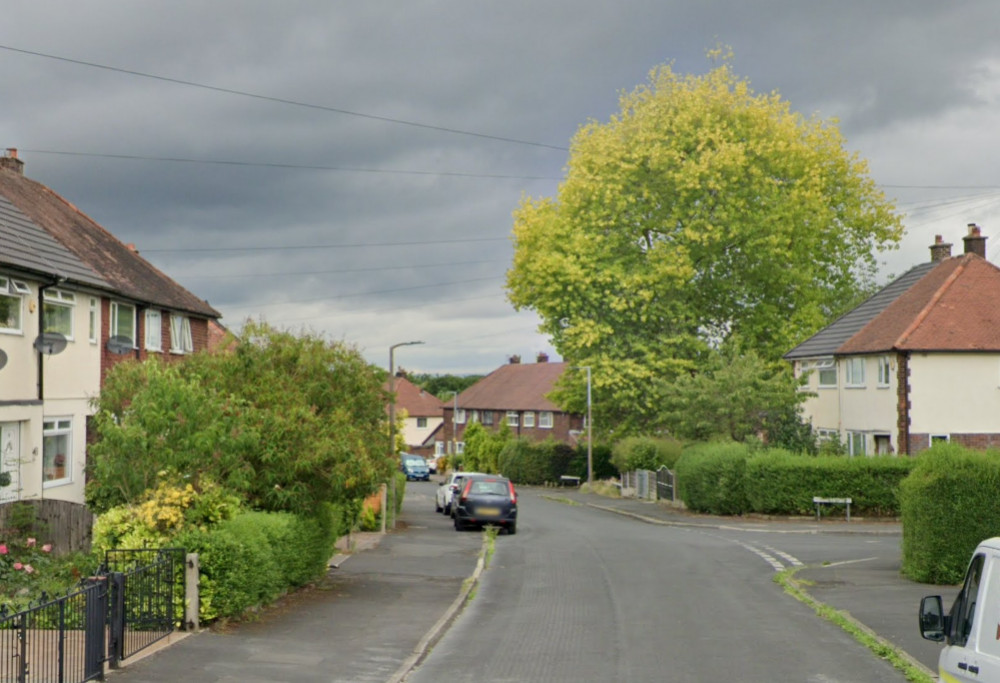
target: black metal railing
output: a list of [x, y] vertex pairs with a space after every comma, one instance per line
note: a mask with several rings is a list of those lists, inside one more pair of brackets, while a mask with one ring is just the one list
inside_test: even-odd
[[170, 634], [183, 619], [184, 549], [135, 550], [109, 551], [101, 572], [64, 596], [53, 598], [44, 595], [26, 609], [13, 613], [0, 605], [0, 683], [79, 683], [104, 679], [105, 665], [116, 667], [124, 660]]

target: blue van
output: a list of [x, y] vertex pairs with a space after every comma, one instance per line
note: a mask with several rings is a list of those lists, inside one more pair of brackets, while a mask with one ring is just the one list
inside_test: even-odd
[[406, 453], [401, 453], [401, 459], [400, 470], [405, 474], [407, 480], [422, 480], [429, 481], [430, 472], [426, 462], [423, 457]]

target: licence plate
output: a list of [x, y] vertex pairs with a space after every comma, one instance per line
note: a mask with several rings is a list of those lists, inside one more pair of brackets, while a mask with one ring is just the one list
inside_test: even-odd
[[500, 516], [500, 509], [495, 507], [478, 507], [477, 510], [477, 514], [483, 516]]

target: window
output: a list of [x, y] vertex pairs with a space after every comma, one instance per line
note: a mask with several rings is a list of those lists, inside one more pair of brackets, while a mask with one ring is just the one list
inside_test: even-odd
[[[952, 644], [958, 646], [965, 646], [971, 633], [976, 607], [980, 597], [979, 590], [986, 556], [978, 553], [971, 562], [961, 591], [953, 606]], [[980, 610], [984, 607], [979, 604]]]
[[519, 426], [519, 413], [516, 411], [507, 411], [506, 416], [506, 421], [508, 426], [515, 427]]
[[853, 456], [866, 455], [866, 436], [864, 432], [848, 432], [848, 450], [850, 455]]
[[819, 428], [816, 431], [818, 441], [826, 441], [839, 442], [839, 435], [837, 430], [833, 429], [827, 429]]
[[435, 452], [435, 456], [440, 456], [445, 455], [445, 443], [439, 439], [434, 442]]
[[949, 442], [949, 435], [945, 434], [937, 434], [935, 435], [931, 435], [930, 440], [932, 446], [938, 443], [945, 443]]
[[71, 455], [71, 418], [59, 418], [57, 419], [43, 420], [43, 458], [42, 469], [43, 481], [47, 483], [61, 482], [69, 479]]
[[483, 425], [492, 426], [494, 423], [494, 415], [492, 411], [484, 411], [481, 413], [482, 423]]
[[535, 413], [531, 411], [526, 411], [523, 416], [523, 423], [525, 428], [530, 428], [535, 426]]
[[455, 420], [457, 424], [465, 424], [466, 420], [466, 413], [465, 409], [457, 409], [455, 412]]
[[878, 387], [889, 387], [891, 375], [890, 376], [891, 366], [889, 356], [880, 356], [878, 359]]
[[846, 371], [845, 384], [849, 387], [865, 387], [865, 359], [858, 357], [846, 359], [845, 364]]
[[818, 383], [819, 387], [836, 387], [838, 379], [836, 363], [832, 358], [814, 362], [813, 367], [818, 370]]
[[464, 452], [464, 442], [460, 441], [456, 443], [456, 453], [459, 454], [463, 454]]
[[0, 276], [0, 332], [20, 333], [22, 329], [22, 306], [23, 296], [31, 293], [26, 283]]
[[551, 429], [553, 426], [553, 411], [541, 411], [539, 414], [539, 427], [542, 428]]
[[471, 410], [469, 416], [469, 423], [475, 423], [479, 421], [479, 410]]
[[171, 353], [190, 353], [194, 351], [189, 318], [175, 314], [170, 314], [171, 332]]
[[132, 305], [119, 302], [111, 302], [110, 309], [110, 319], [109, 334], [113, 337], [120, 337], [129, 340], [135, 348], [136, 336], [136, 322], [135, 318], [136, 310]]
[[90, 298], [89, 303], [89, 341], [92, 343], [97, 343], [99, 331], [98, 322], [98, 300], [95, 298]]
[[427, 428], [427, 417], [419, 417], [415, 419], [417, 428], [423, 429]]
[[45, 289], [43, 295], [43, 316], [44, 332], [54, 332], [62, 335], [68, 339], [73, 339], [73, 308], [75, 304], [75, 294], [57, 289]]
[[162, 315], [159, 310], [147, 309], [146, 314], [145, 343], [145, 349], [152, 351], [162, 351]]

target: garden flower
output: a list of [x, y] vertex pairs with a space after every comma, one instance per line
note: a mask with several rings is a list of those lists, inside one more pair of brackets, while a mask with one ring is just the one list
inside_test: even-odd
[[23, 569], [23, 564], [20, 562], [16, 562], [12, 565], [14, 570], [19, 571]]
[[50, 553], [52, 550], [52, 544], [45, 544], [41, 547], [42, 551], [46, 553]]
[[4, 544], [0, 544], [0, 555], [5, 555], [9, 553], [8, 547]]
[[30, 565], [24, 565], [24, 570], [26, 574], [31, 574], [35, 571], [33, 567], [29, 564]]
[[30, 548], [35, 546], [37, 542], [35, 538], [29, 537], [26, 541], [26, 546]]

